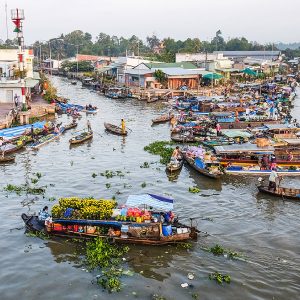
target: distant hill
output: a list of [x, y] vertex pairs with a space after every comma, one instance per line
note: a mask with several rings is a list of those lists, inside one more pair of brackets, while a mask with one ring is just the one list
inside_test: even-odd
[[289, 48], [290, 49], [295, 50], [300, 48], [300, 42], [296, 42], [294, 43], [287, 43], [289, 44], [283, 43], [279, 43], [275, 45], [277, 49], [278, 48], [280, 50], [284, 50]]

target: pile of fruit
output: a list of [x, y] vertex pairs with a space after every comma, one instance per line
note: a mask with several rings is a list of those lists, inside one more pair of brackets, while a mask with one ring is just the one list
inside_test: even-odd
[[117, 206], [117, 202], [113, 200], [82, 198], [72, 197], [70, 198], [61, 198], [58, 205], [54, 205], [52, 208], [52, 216], [55, 218], [64, 218], [64, 215], [67, 209], [70, 208], [72, 209], [72, 213], [70, 217], [73, 219], [90, 219], [94, 220], [103, 219], [107, 219], [111, 217], [113, 210]]

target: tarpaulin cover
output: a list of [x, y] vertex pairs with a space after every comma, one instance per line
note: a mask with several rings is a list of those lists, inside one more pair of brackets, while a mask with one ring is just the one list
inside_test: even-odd
[[30, 129], [33, 124], [33, 129], [40, 129], [44, 127], [45, 122], [36, 122], [36, 123], [25, 125], [9, 128], [1, 130], [0, 131], [0, 136], [5, 138], [10, 139], [14, 137], [20, 136], [24, 133], [26, 129]]
[[174, 204], [174, 200], [172, 199], [152, 194], [142, 194], [140, 195], [132, 195], [128, 196], [128, 198], [126, 202], [126, 205], [130, 207], [138, 207], [144, 205], [157, 209], [164, 211], [168, 211], [173, 210]]

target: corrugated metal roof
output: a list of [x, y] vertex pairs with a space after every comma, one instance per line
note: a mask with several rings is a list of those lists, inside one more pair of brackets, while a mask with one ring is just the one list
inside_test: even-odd
[[190, 62], [182, 62], [178, 63], [144, 63], [147, 67], [151, 69], [156, 68], [175, 68], [192, 69], [197, 69], [197, 66]]
[[211, 74], [211, 72], [209, 72], [202, 70], [196, 70], [198, 69], [192, 70], [180, 68], [154, 68], [150, 70], [157, 71], [155, 70], [160, 70], [164, 73], [169, 76], [179, 76], [196, 75], [200, 75]]
[[262, 56], [276, 56], [280, 55], [281, 51], [215, 51], [212, 53], [221, 53], [225, 56]]

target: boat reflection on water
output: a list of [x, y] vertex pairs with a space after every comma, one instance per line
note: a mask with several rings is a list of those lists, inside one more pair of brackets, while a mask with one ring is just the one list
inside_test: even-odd
[[85, 241], [75, 241], [73, 240], [72, 242], [65, 239], [57, 238], [53, 238], [52, 236], [51, 240], [47, 241], [46, 245], [50, 250], [54, 258], [54, 261], [58, 263], [67, 263], [71, 264], [75, 267], [81, 267], [83, 264], [85, 253]]
[[161, 282], [165, 279], [171, 277], [171, 275], [167, 268], [172, 266], [174, 257], [177, 256], [182, 258], [180, 259], [184, 259], [190, 255], [188, 251], [180, 246], [171, 245], [163, 247], [139, 246], [132, 246], [130, 247], [128, 263], [130, 269], [146, 278], [154, 279]]
[[220, 179], [214, 179], [208, 178], [199, 174], [196, 170], [189, 168], [187, 168], [189, 174], [189, 178], [192, 178], [194, 181], [197, 187], [201, 189], [202, 190], [211, 190], [222, 191], [222, 178]]
[[[171, 275], [167, 268], [172, 266], [174, 257], [177, 256], [182, 259], [190, 255], [188, 251], [179, 245], [175, 246], [175, 245], [159, 247], [130, 245], [130, 249], [126, 256], [126, 262], [129, 269], [146, 278], [154, 279], [161, 282], [171, 276]], [[84, 263], [86, 250], [85, 241], [70, 241], [58, 238], [53, 238], [46, 243], [46, 245], [50, 250], [55, 262], [60, 263], [68, 263], [77, 268], [87, 268]]]

